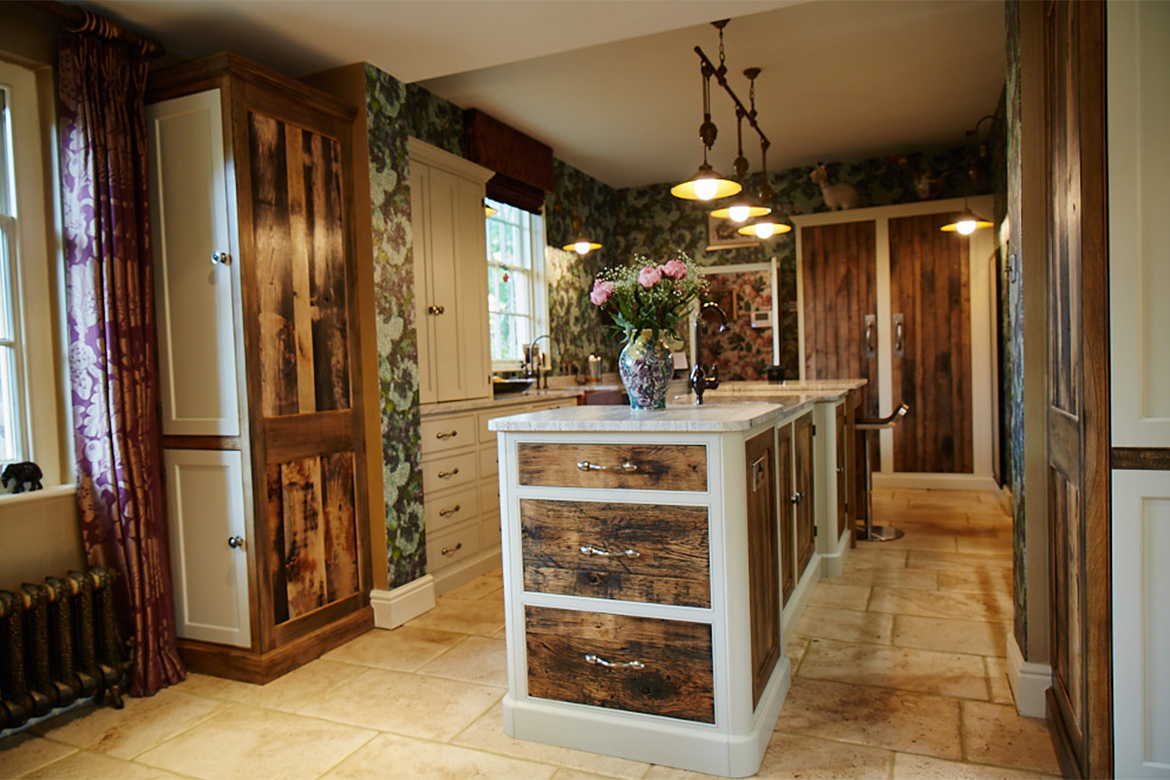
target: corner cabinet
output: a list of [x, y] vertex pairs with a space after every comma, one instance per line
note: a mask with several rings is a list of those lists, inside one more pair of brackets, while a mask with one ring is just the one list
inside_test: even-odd
[[487, 256], [483, 205], [486, 182], [494, 172], [411, 137], [409, 145], [416, 320], [418, 345], [420, 404], [491, 397], [492, 393], [488, 311]]
[[351, 127], [353, 110], [297, 82], [227, 53], [151, 73], [148, 91], [149, 162], [159, 341], [159, 368], [168, 518], [180, 651], [191, 669], [263, 684], [371, 627], [367, 493], [357, 319], [354, 303]]

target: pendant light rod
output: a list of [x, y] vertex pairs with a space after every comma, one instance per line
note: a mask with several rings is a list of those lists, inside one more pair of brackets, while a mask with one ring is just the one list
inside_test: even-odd
[[[769, 141], [757, 122], [755, 111], [747, 108], [736, 94], [726, 78], [726, 66], [722, 65], [717, 69], [699, 46], [695, 46], [694, 50], [701, 60], [703, 72], [710, 74], [729, 96], [736, 106], [738, 112], [742, 112], [744, 117], [759, 136], [763, 143], [770, 145]], [[722, 28], [719, 33], [722, 39]]]

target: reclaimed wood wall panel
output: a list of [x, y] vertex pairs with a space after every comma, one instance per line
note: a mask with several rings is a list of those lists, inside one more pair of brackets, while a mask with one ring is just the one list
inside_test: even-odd
[[252, 183], [252, 217], [256, 253], [254, 270], [258, 303], [261, 406], [264, 416], [293, 414], [299, 411], [295, 310], [286, 143], [282, 122], [251, 111], [248, 118], [249, 158]]
[[805, 347], [805, 375], [806, 379], [864, 378], [870, 380], [863, 390], [863, 416], [878, 417], [877, 358], [866, 358], [865, 316], [877, 314], [876, 283], [876, 230], [873, 221], [801, 227], [802, 298]]
[[[529, 696], [709, 723], [714, 723], [712, 637], [710, 624], [527, 606], [525, 610]], [[594, 655], [611, 663], [642, 662], [643, 668], [610, 668], [586, 662], [585, 655]]]
[[[592, 445], [538, 444], [532, 443], [518, 445], [518, 472], [520, 485], [535, 486], [701, 491], [707, 490], [706, 465], [706, 447], [702, 445]], [[598, 470], [580, 465], [586, 463], [602, 467]], [[627, 463], [635, 468], [627, 470], [619, 468]]]
[[969, 242], [939, 229], [950, 217], [944, 214], [897, 218], [889, 220], [891, 295], [891, 312], [903, 315], [905, 324], [903, 357], [892, 357], [893, 404], [908, 403], [912, 411], [893, 430], [895, 472], [973, 473], [972, 400], [969, 253]]
[[326, 580], [326, 599], [329, 604], [359, 591], [358, 548], [355, 506], [354, 458], [352, 453], [338, 453], [321, 458], [322, 494]]
[[[710, 607], [708, 513], [705, 507], [523, 499], [520, 503], [522, 549], [525, 589], [530, 591], [699, 607]], [[615, 555], [605, 556], [582, 552], [582, 546], [612, 553], [634, 551], [638, 556]]]
[[310, 458], [292, 461], [281, 465], [283, 506], [284, 546], [288, 602], [290, 619], [313, 611], [326, 603], [326, 575], [320, 459]]
[[280, 624], [289, 620], [288, 589], [286, 578], [286, 562], [283, 520], [283, 483], [280, 464], [268, 464], [265, 469], [266, 481], [266, 512], [267, 526], [270, 535], [267, 553], [267, 569], [270, 575], [269, 594], [272, 604], [273, 624]]

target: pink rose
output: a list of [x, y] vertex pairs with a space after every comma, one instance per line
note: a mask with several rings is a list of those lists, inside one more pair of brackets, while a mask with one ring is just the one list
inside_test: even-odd
[[658, 268], [662, 274], [673, 279], [682, 279], [686, 277], [687, 273], [687, 269], [685, 263], [677, 259], [673, 259]]
[[657, 267], [645, 267], [639, 272], [638, 279], [638, 283], [645, 288], [650, 288], [662, 280], [662, 273]]
[[595, 281], [590, 297], [591, 302], [595, 305], [600, 306], [604, 304], [614, 292], [615, 288], [614, 282], [610, 281], [605, 281], [599, 279]]

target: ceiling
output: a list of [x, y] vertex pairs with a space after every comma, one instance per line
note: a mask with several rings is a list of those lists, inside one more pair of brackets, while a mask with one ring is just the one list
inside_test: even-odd
[[[747, 66], [762, 68], [755, 90], [759, 124], [771, 142], [767, 162], [769, 170], [958, 146], [979, 118], [994, 111], [1005, 80], [1004, 7], [1000, 0], [525, 0], [98, 0], [84, 3], [161, 40], [173, 54], [192, 58], [228, 49], [295, 77], [355, 61], [367, 61], [405, 82], [416, 83], [462, 107], [480, 109], [551, 146], [559, 159], [616, 188], [679, 180], [692, 173], [702, 160], [698, 131], [702, 110], [697, 45], [715, 62], [719, 56], [718, 33], [707, 21], [732, 17], [725, 31], [728, 80], [745, 104], [748, 100]], [[715, 168], [728, 173], [736, 153], [734, 108], [713, 82], [712, 113], [720, 133], [709, 159]], [[745, 126], [744, 145], [753, 172], [760, 167], [759, 138]]]

